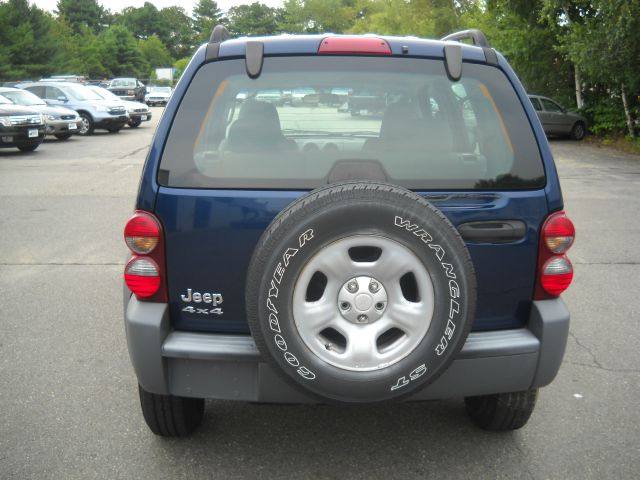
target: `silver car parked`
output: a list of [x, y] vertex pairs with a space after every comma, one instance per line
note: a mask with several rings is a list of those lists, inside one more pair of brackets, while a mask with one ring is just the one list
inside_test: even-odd
[[576, 140], [582, 140], [586, 134], [587, 128], [587, 119], [581, 115], [569, 111], [554, 101], [546, 97], [537, 95], [528, 95], [542, 124], [544, 130], [547, 135], [569, 136]]
[[49, 106], [62, 106], [73, 109], [78, 113], [80, 120], [78, 135], [91, 135], [95, 129], [105, 129], [112, 133], [118, 133], [129, 120], [129, 116], [124, 105], [120, 102], [108, 101], [103, 99], [94, 92], [82, 85], [70, 82], [60, 82], [47, 81], [43, 82], [31, 82], [18, 84], [17, 87], [30, 91], [44, 100]]
[[105, 100], [118, 101], [124, 105], [127, 110], [129, 117], [128, 125], [133, 128], [137, 127], [144, 121], [150, 121], [152, 117], [152, 114], [146, 104], [134, 101], [124, 100], [105, 88], [95, 85], [86, 85], [86, 87], [96, 93]]
[[60, 140], [66, 140], [79, 131], [80, 118], [75, 110], [58, 106], [48, 106], [44, 100], [28, 91], [11, 87], [0, 87], [0, 95], [10, 100], [13, 104], [33, 108], [43, 115], [45, 123], [45, 131], [47, 135], [53, 135]]

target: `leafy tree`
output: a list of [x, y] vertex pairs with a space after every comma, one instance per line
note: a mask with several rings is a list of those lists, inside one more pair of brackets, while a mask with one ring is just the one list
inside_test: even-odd
[[175, 70], [174, 77], [178, 79], [182, 76], [182, 74], [186, 68], [191, 59], [190, 57], [188, 58], [183, 58], [175, 62], [174, 65]]
[[559, 30], [558, 24], [543, 16], [543, 0], [492, 0], [485, 8], [470, 9], [462, 20], [463, 28], [475, 27], [483, 30], [492, 46], [506, 56], [528, 91], [553, 97], [567, 106], [573, 103], [573, 91], [571, 87], [573, 79], [573, 66], [556, 47]]
[[352, 25], [356, 17], [357, 10], [353, 1], [347, 0], [286, 0], [281, 12], [280, 29], [290, 33], [319, 33], [326, 32], [341, 33], [347, 31]]
[[124, 26], [138, 39], [145, 39], [155, 34], [161, 37], [168, 37], [169, 27], [158, 9], [151, 3], [147, 1], [141, 8], [129, 7], [125, 8], [116, 18], [116, 22]]
[[584, 104], [583, 97], [583, 82], [580, 68], [573, 62], [568, 54], [567, 46], [569, 35], [574, 24], [584, 24], [587, 18], [594, 17], [596, 10], [590, 0], [543, 0], [543, 8], [542, 12], [543, 18], [547, 19], [550, 23], [556, 25], [556, 43], [555, 50], [561, 53], [573, 66], [576, 101], [577, 108], [583, 108]]
[[195, 33], [195, 39], [198, 44], [204, 43], [209, 39], [213, 29], [218, 23], [224, 23], [224, 16], [222, 12], [215, 1], [211, 0], [199, 0], [193, 11], [193, 29]]
[[165, 67], [173, 65], [173, 61], [167, 49], [158, 36], [154, 34], [145, 40], [140, 40], [138, 44], [140, 52], [146, 61], [152, 68], [159, 67]]
[[598, 0], [593, 2], [596, 9], [596, 13], [581, 23], [575, 22], [570, 24], [570, 30], [565, 47], [571, 60], [585, 73], [586, 79], [596, 84], [604, 85], [611, 94], [619, 95], [626, 120], [629, 135], [633, 137], [635, 133], [633, 126], [631, 94], [640, 90], [640, 31], [640, 2], [633, 1]]
[[102, 45], [102, 63], [111, 74], [115, 76], [133, 76], [137, 77], [141, 76], [149, 71], [149, 65], [144, 59], [140, 51], [133, 35], [123, 25], [113, 25], [99, 35], [99, 39]]
[[97, 0], [58, 0], [57, 5], [57, 12], [59, 16], [64, 18], [71, 27], [76, 33], [80, 32], [82, 27], [87, 27], [97, 33], [102, 30], [107, 18], [108, 12], [99, 4]]
[[374, 0], [356, 5], [356, 15], [357, 19], [352, 30], [359, 33], [368, 32], [401, 35], [414, 35], [435, 38], [440, 37], [454, 30], [460, 22], [458, 18], [454, 2], [439, 0]]
[[257, 2], [247, 5], [240, 5], [229, 9], [228, 16], [228, 28], [233, 35], [268, 35], [276, 33], [279, 31], [277, 20], [278, 14], [277, 10], [268, 6]]
[[52, 28], [55, 22], [51, 16], [34, 5], [30, 6], [27, 0], [10, 0], [0, 5], [0, 67], [0, 78], [10, 79], [29, 78], [34, 78], [50, 74], [56, 68], [54, 62], [58, 57], [58, 50], [59, 40], [52, 32]]
[[160, 14], [167, 28], [164, 36], [159, 36], [167, 48], [170, 54], [174, 58], [181, 58], [190, 55], [196, 42], [193, 25], [193, 21], [182, 7], [174, 6], [161, 9]]

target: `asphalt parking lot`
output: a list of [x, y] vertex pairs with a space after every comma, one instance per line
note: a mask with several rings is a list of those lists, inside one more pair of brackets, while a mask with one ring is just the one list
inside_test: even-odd
[[492, 434], [475, 429], [466, 419], [462, 399], [375, 407], [285, 406], [208, 402], [203, 425], [189, 440], [162, 440], [149, 432], [139, 410], [135, 377], [129, 362], [122, 323], [122, 269], [126, 250], [120, 233], [133, 208], [142, 163], [162, 108], [153, 108], [154, 119], [135, 129], [124, 128], [118, 135], [100, 131], [92, 137], [64, 141], [48, 140], [32, 154], [0, 149], [0, 479], [177, 478], [293, 478], [297, 479], [486, 478], [566, 479], [637, 478], [640, 467], [640, 423], [638, 413], [640, 390], [640, 248], [640, 158], [581, 143], [557, 140], [552, 142], [564, 191], [566, 208], [577, 227], [577, 243], [570, 253], [575, 269], [574, 283], [564, 296], [572, 313], [571, 334], [563, 367], [554, 383], [542, 390], [536, 410], [526, 428], [512, 433]]

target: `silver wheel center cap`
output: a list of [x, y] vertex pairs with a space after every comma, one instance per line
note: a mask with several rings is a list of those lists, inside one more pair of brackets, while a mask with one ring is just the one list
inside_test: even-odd
[[355, 297], [355, 306], [358, 311], [363, 312], [367, 312], [373, 304], [373, 300], [370, 294], [363, 293], [359, 294]]
[[382, 317], [386, 309], [388, 300], [386, 291], [382, 283], [370, 276], [361, 276], [350, 279], [346, 282], [339, 291], [338, 300], [338, 308], [343, 317], [350, 322], [360, 324], [368, 324], [376, 321]]

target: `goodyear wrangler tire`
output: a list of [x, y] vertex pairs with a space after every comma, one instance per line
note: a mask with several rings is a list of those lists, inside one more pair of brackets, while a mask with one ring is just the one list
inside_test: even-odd
[[429, 384], [445, 371], [465, 341], [475, 314], [476, 289], [475, 276], [469, 254], [459, 234], [442, 213], [427, 201], [407, 190], [384, 183], [347, 182], [318, 189], [300, 198], [275, 218], [258, 243], [248, 270], [246, 300], [249, 323], [255, 341], [262, 354], [284, 377], [304, 391], [324, 400], [347, 403], [379, 402], [404, 397]]

